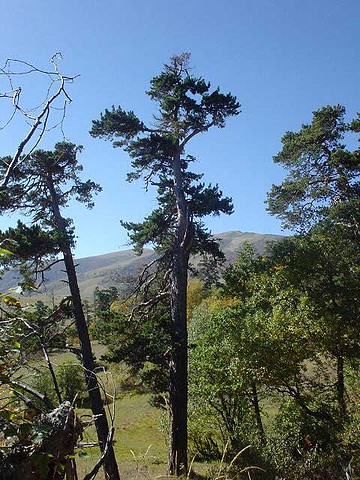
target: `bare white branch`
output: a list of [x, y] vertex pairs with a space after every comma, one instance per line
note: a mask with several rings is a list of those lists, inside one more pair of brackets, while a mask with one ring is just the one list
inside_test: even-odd
[[[62, 58], [61, 54], [57, 53], [52, 57], [51, 62], [53, 66], [53, 71], [47, 71], [39, 68], [25, 61], [14, 59], [8, 59], [0, 70], [0, 79], [5, 78], [10, 88], [0, 93], [0, 99], [9, 99], [13, 107], [9, 116], [4, 125], [0, 126], [0, 131], [7, 127], [14, 119], [18, 112], [30, 127], [27, 133], [19, 142], [15, 152], [8, 164], [6, 171], [1, 181], [0, 185], [1, 189], [6, 187], [16, 167], [22, 162], [38, 147], [44, 136], [45, 132], [59, 127], [63, 135], [63, 125], [66, 114], [66, 106], [71, 102], [71, 98], [66, 88], [67, 84], [73, 82], [78, 76], [69, 77], [63, 74], [58, 67], [58, 60]], [[39, 74], [48, 78], [49, 84], [46, 90], [45, 100], [41, 102], [38, 106], [31, 108], [23, 106], [22, 101], [22, 94], [23, 90], [21, 86], [14, 87], [14, 82], [16, 77], [28, 76], [33, 74]], [[60, 112], [60, 120], [56, 121], [53, 126], [49, 126], [49, 122], [52, 117], [52, 111]]]

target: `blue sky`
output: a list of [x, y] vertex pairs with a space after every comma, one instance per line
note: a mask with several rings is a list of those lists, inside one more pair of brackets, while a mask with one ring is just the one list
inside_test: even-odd
[[[286, 131], [299, 129], [302, 123], [311, 121], [311, 112], [326, 104], [344, 104], [351, 119], [359, 109], [360, 58], [359, 37], [360, 4], [359, 0], [285, 0], [225, 0], [221, 2], [198, 0], [166, 1], [162, 0], [108, 1], [81, 0], [56, 2], [52, 0], [13, 1], [9, 8], [3, 8], [1, 21], [2, 41], [0, 48], [0, 64], [9, 57], [23, 59], [44, 68], [50, 68], [50, 58], [56, 52], [62, 52], [61, 70], [68, 75], [81, 75], [69, 89], [73, 101], [67, 113], [65, 132], [68, 139], [85, 147], [79, 159], [84, 166], [84, 176], [102, 184], [104, 191], [97, 197], [95, 209], [88, 212], [81, 206], [72, 205], [66, 215], [74, 217], [78, 239], [76, 255], [80, 257], [115, 251], [125, 247], [128, 238], [119, 223], [119, 219], [139, 221], [156, 205], [153, 193], [146, 193], [140, 183], [127, 184], [124, 177], [129, 169], [129, 158], [120, 150], [114, 150], [110, 144], [90, 137], [91, 120], [98, 118], [101, 111], [114, 104], [135, 111], [140, 118], [150, 120], [155, 106], [145, 94], [152, 76], [156, 75], [171, 55], [187, 51], [192, 53], [193, 73], [204, 77], [223, 91], [235, 94], [242, 105], [242, 114], [229, 120], [226, 129], [209, 132], [189, 145], [188, 152], [198, 157], [197, 169], [205, 174], [205, 181], [218, 183], [226, 195], [232, 196], [236, 210], [232, 216], [209, 219], [208, 226], [215, 232], [233, 230], [281, 233], [280, 223], [266, 213], [265, 198], [272, 184], [280, 182], [284, 174], [280, 167], [273, 164], [272, 157], [281, 149], [281, 137]], [[12, 153], [24, 126], [14, 123], [12, 128], [0, 132], [2, 155]], [[56, 140], [61, 140], [61, 134], [54, 132], [44, 140], [42, 147], [51, 149]], [[14, 222], [14, 218], [3, 218], [0, 223], [2, 229]], [[24, 91], [23, 95], [33, 95], [33, 91]]]

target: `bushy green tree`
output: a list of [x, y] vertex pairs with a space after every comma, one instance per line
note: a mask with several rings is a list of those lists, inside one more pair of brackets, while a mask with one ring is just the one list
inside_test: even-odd
[[346, 145], [360, 130], [359, 118], [349, 122], [345, 121], [345, 108], [338, 105], [324, 107], [314, 112], [311, 124], [303, 125], [298, 132], [287, 132], [282, 139], [283, 148], [273, 160], [288, 169], [288, 175], [282, 184], [273, 187], [269, 194], [268, 203], [270, 212], [282, 219], [287, 227], [297, 229], [303, 236], [274, 251], [282, 267], [282, 273], [288, 282], [304, 292], [312, 309], [312, 324], [317, 327], [313, 330], [312, 343], [318, 361], [322, 360], [323, 369], [335, 369], [328, 379], [328, 396], [323, 404], [332, 405], [331, 417], [337, 426], [339, 441], [343, 442], [346, 429], [350, 422], [349, 411], [353, 411], [352, 398], [347, 391], [347, 377], [358, 358], [359, 330], [358, 326], [360, 273], [358, 266], [360, 258], [360, 208], [360, 149], [349, 150]]
[[[253, 402], [253, 377], [248, 368], [248, 363], [244, 357], [245, 343], [249, 337], [248, 326], [246, 322], [245, 313], [239, 305], [230, 307], [219, 301], [213, 303], [210, 301], [197, 308], [191, 320], [190, 333], [190, 340], [192, 347], [189, 354], [190, 368], [190, 394], [193, 416], [192, 420], [195, 424], [207, 417], [212, 417], [213, 424], [217, 425], [218, 435], [213, 428], [212, 432], [204, 431], [199, 433], [208, 441], [212, 438], [215, 445], [217, 437], [217, 452], [222, 452], [226, 444], [230, 440], [230, 451], [235, 453], [248, 444], [259, 434], [264, 435], [263, 427], [258, 433]], [[202, 454], [206, 453], [202, 447]]]
[[[109, 348], [104, 358], [108, 361], [117, 363], [124, 362], [129, 366], [133, 375], [138, 375], [141, 381], [151, 392], [155, 399], [160, 395], [166, 395], [168, 391], [169, 375], [169, 351], [171, 347], [172, 329], [170, 310], [167, 302], [160, 302], [145, 316], [134, 316], [129, 322], [129, 311], [123, 304], [122, 311], [114, 310], [100, 313], [93, 330], [94, 337]], [[164, 401], [160, 404], [164, 407]]]
[[359, 285], [360, 233], [360, 149], [348, 150], [345, 142], [346, 138], [360, 132], [359, 117], [348, 124], [345, 120], [345, 108], [339, 105], [324, 107], [314, 112], [311, 124], [302, 126], [299, 132], [287, 132], [282, 139], [283, 147], [280, 153], [274, 157], [274, 161], [284, 166], [290, 172], [281, 185], [273, 186], [268, 199], [269, 211], [283, 220], [285, 225], [291, 228], [297, 228], [308, 236], [289, 245], [290, 249], [285, 269], [294, 281], [305, 290], [314, 308], [314, 315], [320, 322], [319, 349], [323, 348], [323, 354], [336, 359], [337, 367], [337, 398], [340, 416], [344, 422], [346, 415], [346, 396], [344, 374], [344, 364], [358, 355], [357, 348], [359, 330], [355, 319], [359, 318]]
[[[325, 241], [323, 236], [316, 237], [314, 231], [312, 237], [287, 239], [268, 248], [268, 257], [258, 257], [250, 246], [244, 247], [234, 264], [225, 272], [222, 293], [225, 297], [217, 307], [214, 298], [207, 299], [195, 311], [191, 324], [192, 349], [190, 354], [191, 390], [197, 419], [201, 419], [205, 443], [209, 443], [209, 431], [206, 426], [210, 414], [228, 437], [244, 443], [244, 431], [259, 439], [258, 452], [262, 460], [283, 475], [298, 479], [310, 478], [307, 462], [313, 462], [313, 474], [324, 475], [328, 472], [338, 475], [356, 451], [356, 447], [346, 442], [346, 432], [355, 432], [350, 426], [354, 417], [354, 394], [349, 395], [350, 374], [358, 358], [359, 331], [357, 323], [358, 313], [358, 271], [348, 250], [351, 246], [348, 241], [340, 242], [338, 238]], [[265, 427], [262, 422], [262, 408], [264, 400], [281, 406], [273, 421]], [[227, 417], [235, 422], [224, 423], [231, 398], [248, 406], [238, 415], [233, 412]], [[345, 255], [338, 260], [339, 250]]]
[[253, 426], [253, 433], [263, 445], [267, 442], [262, 416], [261, 401], [266, 389], [285, 389], [287, 385], [299, 384], [302, 372], [302, 363], [309, 353], [308, 336], [309, 320], [302, 293], [287, 285], [283, 292], [284, 285], [270, 259], [258, 256], [250, 245], [245, 245], [234, 264], [226, 270], [221, 291], [223, 296], [222, 300], [207, 299], [196, 311], [191, 321], [191, 332], [194, 348], [191, 352], [191, 369], [195, 366], [194, 385], [198, 396], [202, 391], [213, 403], [218, 402], [217, 406], [213, 407], [220, 419], [226, 412], [227, 398], [247, 404], [247, 413], [227, 415], [231, 421], [223, 430], [230, 439], [236, 438], [235, 431], [245, 432], [241, 425], [247, 422]]
[[313, 338], [314, 347], [318, 356], [324, 356], [330, 363], [335, 362], [336, 368], [336, 393], [339, 417], [342, 424], [346, 419], [346, 410], [345, 365], [359, 357], [360, 352], [358, 347], [360, 331], [357, 320], [360, 314], [359, 305], [360, 272], [358, 267], [359, 255], [357, 247], [345, 238], [329, 233], [323, 234], [323, 224], [320, 231], [313, 229], [311, 237], [286, 242], [286, 257], [280, 250], [281, 246], [274, 250], [274, 256], [281, 255], [283, 259], [277, 258], [281, 266], [284, 279], [303, 291], [312, 310]]
[[102, 314], [100, 313], [110, 311], [110, 307], [119, 297], [119, 293], [116, 287], [111, 287], [104, 289], [100, 289], [97, 287], [94, 292], [94, 310], [96, 315]]

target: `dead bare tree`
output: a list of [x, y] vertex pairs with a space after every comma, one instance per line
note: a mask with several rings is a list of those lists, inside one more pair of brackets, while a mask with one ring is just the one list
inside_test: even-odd
[[[41, 69], [25, 61], [16, 59], [7, 59], [4, 66], [0, 68], [0, 99], [8, 101], [8, 109], [3, 109], [5, 116], [0, 125], [0, 131], [9, 126], [17, 116], [21, 116], [28, 126], [27, 132], [20, 138], [15, 151], [0, 184], [2, 188], [6, 187], [13, 171], [20, 162], [24, 162], [28, 156], [38, 147], [46, 132], [59, 127], [64, 137], [63, 124], [66, 115], [67, 105], [72, 101], [67, 89], [67, 85], [75, 80], [78, 76], [66, 76], [59, 70], [58, 62], [62, 57], [61, 53], [57, 53], [50, 59], [54, 70], [50, 71]], [[26, 106], [23, 97], [23, 87], [14, 82], [19, 78], [28, 78], [36, 74], [46, 80], [45, 95], [37, 105]]]

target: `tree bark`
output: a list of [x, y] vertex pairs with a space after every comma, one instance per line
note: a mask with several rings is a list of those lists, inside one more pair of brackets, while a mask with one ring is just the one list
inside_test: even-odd
[[188, 376], [188, 364], [186, 312], [187, 274], [180, 251], [174, 255], [181, 258], [174, 259], [173, 272], [173, 279], [171, 289], [171, 310], [173, 326], [173, 343], [171, 351], [170, 366], [169, 404], [170, 408], [170, 437], [169, 460], [169, 473], [172, 475], [180, 475], [187, 472], [187, 428]]
[[183, 189], [180, 153], [179, 151], [173, 159], [174, 192], [177, 209], [177, 221], [176, 236], [173, 247], [172, 277], [171, 286], [171, 312], [173, 328], [173, 343], [171, 351], [170, 366], [169, 404], [170, 412], [170, 441], [168, 469], [170, 475], [176, 475], [187, 474], [188, 465], [187, 452], [187, 420], [188, 386], [187, 309], [187, 293], [188, 253], [189, 231], [188, 209]]
[[[95, 364], [88, 330], [82, 304], [77, 278], [72, 252], [68, 241], [65, 241], [62, 250], [67, 275], [71, 294], [74, 312], [75, 322], [79, 338], [86, 384], [89, 396], [91, 409], [95, 419], [95, 425], [100, 446], [101, 451], [104, 450], [109, 431], [109, 427], [103, 402], [95, 371]], [[47, 176], [47, 183], [52, 201], [52, 208], [56, 224], [59, 231], [66, 238], [67, 232], [66, 225], [60, 211], [58, 199], [51, 176]], [[112, 444], [110, 445], [104, 463], [104, 469], [107, 479], [112, 480], [120, 480], [120, 476]]]

